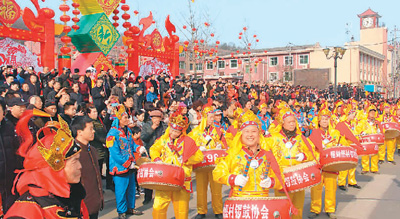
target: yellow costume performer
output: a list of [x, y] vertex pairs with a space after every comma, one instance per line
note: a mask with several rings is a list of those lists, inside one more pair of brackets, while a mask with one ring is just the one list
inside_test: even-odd
[[[217, 218], [222, 218], [223, 209], [222, 194], [222, 184], [217, 183], [213, 180], [212, 171], [195, 171], [196, 175], [197, 204], [198, 215], [194, 218], [198, 219], [205, 218], [208, 210], [207, 205], [207, 195], [208, 185], [210, 185], [211, 191], [213, 212]], [[201, 151], [212, 149], [226, 149], [227, 146], [224, 138], [224, 134], [221, 129], [214, 126], [214, 111], [211, 106], [207, 106], [202, 110], [203, 118], [199, 126], [198, 126], [188, 134], [193, 139], [200, 148]]]
[[[396, 148], [396, 138], [389, 139], [385, 138], [384, 145], [379, 146], [378, 158], [379, 156], [379, 162], [380, 164], [384, 162], [385, 161], [386, 153], [386, 148], [387, 150], [387, 161], [392, 163], [395, 164], [394, 159], [394, 155]], [[382, 123], [395, 122], [397, 122], [395, 118], [391, 113], [391, 108], [389, 104], [385, 102], [384, 106], [384, 110], [383, 114], [377, 119]]]
[[176, 112], [171, 115], [169, 126], [164, 134], [158, 139], [156, 141], [150, 149], [150, 155], [153, 162], [162, 162], [170, 164], [174, 164], [180, 166], [184, 169], [185, 176], [184, 189], [177, 191], [156, 191], [153, 208], [153, 218], [162, 219], [167, 217], [167, 210], [170, 202], [172, 201], [174, 208], [175, 218], [180, 219], [187, 219], [188, 217], [190, 194], [192, 191], [191, 179], [192, 165], [199, 163], [203, 160], [203, 154], [196, 145], [195, 141], [189, 137], [185, 135], [185, 131], [188, 125], [188, 120], [186, 117], [182, 116], [180, 112]]
[[[400, 123], [400, 102], [398, 102], [395, 107], [393, 111], [393, 115], [395, 116], [395, 119], [397, 123]], [[398, 153], [400, 156], [400, 136], [396, 138], [396, 141]]]
[[[361, 188], [357, 183], [355, 176], [356, 167], [352, 169], [339, 172], [338, 183], [339, 189], [346, 191], [346, 179], [349, 181], [347, 182], [349, 187], [353, 187], [359, 189]], [[346, 116], [346, 120], [344, 122], [347, 126], [352, 132], [355, 136], [359, 134], [355, 131], [355, 121], [356, 111], [354, 110], [354, 106], [348, 105], [344, 112]], [[350, 145], [353, 142], [347, 139], [347, 140]]]
[[[335, 212], [336, 204], [336, 200], [337, 178], [338, 172], [330, 172], [322, 171], [321, 183], [311, 188], [311, 203], [310, 212], [309, 218], [313, 218], [321, 213], [322, 205], [322, 192], [324, 186], [325, 188], [325, 205], [324, 209], [330, 218], [336, 218]], [[344, 146], [342, 145], [348, 146], [348, 143], [338, 130], [330, 127], [330, 121], [332, 114], [327, 107], [322, 107], [318, 115], [318, 124], [320, 128], [313, 131], [309, 139], [313, 139], [317, 154], [316, 157], [319, 157], [319, 153], [321, 153], [324, 149], [337, 146], [339, 145]]]
[[[282, 169], [289, 167], [294, 166], [301, 163], [313, 160], [311, 153], [306, 144], [303, 140], [301, 133], [298, 127], [297, 121], [293, 112], [289, 109], [285, 107], [279, 110], [279, 115], [276, 119], [278, 124], [274, 129], [280, 131], [278, 132], [271, 133], [271, 137], [267, 138], [268, 145], [270, 146], [273, 153]], [[294, 205], [298, 210], [299, 214], [292, 217], [295, 218], [301, 218], [305, 195], [305, 191], [304, 190], [288, 194]], [[285, 194], [275, 189], [275, 196], [283, 196]]]
[[[357, 125], [356, 128], [356, 133], [360, 133], [362, 135], [381, 133], [380, 124], [376, 119], [375, 121], [377, 109], [374, 105], [370, 105], [367, 110], [368, 114], [368, 115], [367, 119], [360, 120]], [[378, 163], [379, 157], [378, 159], [378, 154], [374, 155], [366, 155], [362, 156], [362, 170], [361, 174], [364, 174], [370, 171], [374, 173], [378, 173], [379, 169]], [[371, 160], [371, 165], [370, 163]]]
[[[227, 156], [218, 160], [216, 168], [213, 171], [214, 181], [231, 186], [230, 197], [269, 197], [269, 189], [281, 190], [284, 189], [287, 195], [286, 187], [282, 189], [283, 179], [283, 175], [278, 164], [278, 163], [270, 150], [267, 142], [263, 135], [260, 121], [251, 111], [247, 111], [248, 116], [245, 122], [241, 125], [240, 130], [234, 139], [234, 143], [228, 152]], [[298, 212], [293, 208], [293, 212], [296, 213]]]

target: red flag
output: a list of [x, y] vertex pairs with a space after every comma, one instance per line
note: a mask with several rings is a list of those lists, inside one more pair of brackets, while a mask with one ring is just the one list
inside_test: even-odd
[[321, 129], [315, 129], [311, 132], [313, 133], [308, 137], [315, 146], [317, 150], [317, 151], [321, 153], [323, 149], [322, 142], [322, 134], [323, 134]]
[[[184, 141], [184, 146], [182, 156], [182, 163], [186, 163], [192, 155], [193, 156], [199, 149], [199, 147], [198, 147], [193, 139], [187, 136], [184, 137], [180, 139], [183, 139], [180, 141]], [[179, 142], [176, 144], [178, 145], [181, 143]]]
[[347, 139], [351, 141], [356, 144], [356, 149], [361, 151], [362, 150], [363, 150], [362, 146], [358, 139], [355, 136], [349, 128], [345, 123], [346, 122], [341, 122], [336, 125], [336, 130], [338, 130], [341, 134], [342, 135]]

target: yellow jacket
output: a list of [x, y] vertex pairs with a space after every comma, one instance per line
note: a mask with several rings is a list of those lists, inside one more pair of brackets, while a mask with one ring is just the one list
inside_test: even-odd
[[[150, 156], [152, 159], [152, 161], [156, 161], [160, 160], [165, 163], [174, 164], [180, 166], [184, 169], [185, 175], [185, 180], [184, 187], [188, 192], [192, 192], [191, 181], [192, 165], [199, 163], [203, 161], [203, 153], [197, 148], [197, 150], [185, 163], [181, 164], [182, 160], [182, 154], [184, 150], [184, 147], [192, 147], [192, 145], [196, 143], [191, 138], [187, 136], [183, 136], [178, 139], [176, 139], [172, 142], [169, 136], [169, 129], [167, 129], [166, 133], [158, 139], [155, 142], [150, 148]], [[170, 147], [174, 147], [177, 149], [176, 152]], [[198, 147], [196, 145], [193, 146]]]
[[[249, 167], [246, 175], [247, 175], [249, 179], [246, 185], [242, 189], [242, 191], [239, 191], [239, 187], [234, 185], [234, 177], [241, 174], [244, 175], [245, 173], [247, 162], [247, 158], [254, 156], [252, 152], [248, 151], [244, 146], [238, 153], [231, 151], [229, 153], [225, 158], [219, 160], [217, 165], [213, 172], [213, 176], [214, 180], [222, 184], [228, 185], [232, 187], [231, 196], [238, 197], [250, 196], [253, 197], [268, 197], [268, 189], [265, 189], [260, 186], [260, 182], [267, 176], [273, 178], [275, 182], [273, 188], [278, 190], [282, 189], [282, 187], [268, 162], [276, 162], [276, 160], [271, 161], [267, 159], [266, 153], [271, 153], [271, 156], [273, 156], [271, 152], [261, 149], [254, 159], [258, 161], [258, 167], [254, 169], [255, 168]], [[283, 175], [281, 174], [281, 175], [283, 179]]]
[[[198, 126], [187, 135], [192, 138], [196, 143], [197, 146], [203, 146], [207, 148], [208, 149], [214, 149], [218, 147], [225, 148], [227, 147], [226, 140], [225, 140], [223, 131], [221, 129], [217, 129], [214, 125], [211, 125], [207, 133], [201, 126]], [[207, 136], [211, 136], [209, 137], [211, 138], [209, 144], [208, 141]]]
[[382, 123], [393, 122], [397, 122], [395, 118], [395, 117], [390, 114], [389, 115], [383, 114], [382, 114], [376, 119]]
[[381, 131], [378, 125], [377, 121], [370, 122], [366, 119], [362, 119], [364, 120], [359, 121], [356, 127], [356, 133], [368, 135], [369, 134], [374, 134], [381, 133]]
[[[279, 164], [282, 168], [299, 164], [308, 161], [314, 160], [311, 153], [306, 144], [302, 139], [301, 134], [297, 134], [291, 141], [293, 146], [290, 148], [286, 148], [287, 137], [281, 132], [276, 133], [272, 133], [271, 137], [267, 138], [268, 145], [270, 146], [273, 153]], [[295, 159], [296, 155], [300, 153], [305, 153], [305, 160], [300, 162]]]

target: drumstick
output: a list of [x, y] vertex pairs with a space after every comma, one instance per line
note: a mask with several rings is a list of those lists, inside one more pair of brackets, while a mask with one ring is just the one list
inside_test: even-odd
[[[246, 154], [245, 158], [246, 156], [247, 161], [245, 169], [244, 176], [247, 177], [248, 176], [248, 172], [250, 165], [250, 164], [252, 157], [248, 157]], [[240, 186], [239, 191], [242, 191], [242, 186]]]
[[270, 165], [270, 162], [267, 162], [266, 169], [266, 171], [264, 173], [264, 179], [267, 179], [268, 177]]

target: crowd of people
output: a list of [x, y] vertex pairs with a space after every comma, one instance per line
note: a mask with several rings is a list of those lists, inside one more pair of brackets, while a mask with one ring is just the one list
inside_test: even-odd
[[[222, 184], [230, 185], [232, 197], [264, 197], [269, 195], [268, 189], [274, 189], [276, 196], [286, 196], [293, 207], [294, 218], [301, 218], [304, 201], [304, 190], [288, 194], [281, 172], [284, 168], [319, 159], [312, 154], [318, 154], [324, 149], [338, 145], [349, 146], [350, 139], [341, 135], [334, 127], [340, 122], [345, 122], [355, 136], [384, 132], [380, 124], [386, 122], [399, 122], [400, 108], [394, 99], [386, 100], [377, 95], [347, 84], [339, 85], [336, 95], [332, 85], [324, 90], [286, 84], [270, 84], [258, 81], [249, 83], [238, 81], [226, 81], [221, 78], [214, 82], [196, 78], [172, 76], [164, 74], [141, 77], [127, 70], [120, 78], [109, 71], [94, 72], [93, 67], [81, 73], [78, 69], [63, 68], [60, 72], [44, 67], [40, 74], [31, 67], [26, 68], [3, 66], [0, 72], [0, 181], [1, 206], [0, 219], [3, 212], [6, 218], [97, 218], [104, 205], [103, 186], [115, 192], [118, 217], [123, 219], [130, 215], [143, 215], [142, 211], [137, 210], [135, 201], [137, 196], [144, 195], [143, 206], [153, 202], [153, 218], [166, 218], [168, 204], [172, 201], [176, 218], [187, 218], [192, 187], [192, 165], [203, 161], [203, 151], [210, 149], [226, 149], [228, 154], [216, 162], [216, 166], [213, 172], [196, 172], [197, 205], [198, 219], [204, 218], [207, 213], [207, 190], [210, 183], [212, 198], [212, 208], [216, 218], [223, 218]], [[167, 192], [140, 188], [137, 182], [137, 170], [136, 159], [148, 155], [152, 161], [179, 165], [185, 169], [185, 182], [181, 191]], [[336, 218], [336, 187], [346, 191], [348, 187], [361, 188], [355, 181], [355, 168], [347, 171], [337, 172], [323, 172], [321, 184], [311, 189], [312, 199], [310, 218], [318, 216], [321, 212], [322, 190], [325, 186], [325, 212], [332, 218]], [[393, 157], [396, 146], [396, 139], [386, 139], [378, 155], [362, 157], [362, 174], [377, 173], [387, 154], [387, 161], [395, 164]], [[322, 147], [307, 139], [319, 132], [323, 133]]]

